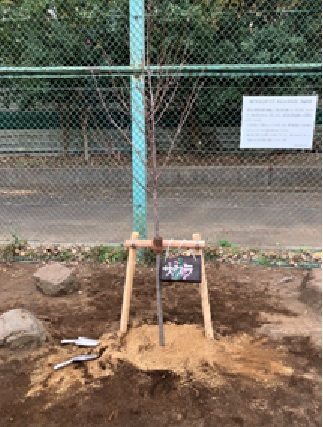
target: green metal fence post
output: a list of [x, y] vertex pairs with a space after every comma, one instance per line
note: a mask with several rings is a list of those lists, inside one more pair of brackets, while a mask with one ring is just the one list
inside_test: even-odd
[[129, 0], [130, 14], [130, 63], [131, 67], [139, 67], [142, 72], [131, 76], [131, 109], [132, 131], [132, 149], [133, 199], [133, 230], [139, 232], [140, 238], [147, 238], [147, 204], [145, 187], [147, 183], [145, 162], [146, 158], [145, 123], [145, 101], [144, 92], [145, 88], [144, 79], [145, 43], [145, 35], [144, 4], [144, 0]]

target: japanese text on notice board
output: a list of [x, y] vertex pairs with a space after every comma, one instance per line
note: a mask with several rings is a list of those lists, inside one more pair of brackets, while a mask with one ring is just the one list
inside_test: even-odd
[[243, 103], [240, 148], [257, 148], [280, 149], [312, 149], [314, 132], [317, 100], [317, 96], [243, 96]]

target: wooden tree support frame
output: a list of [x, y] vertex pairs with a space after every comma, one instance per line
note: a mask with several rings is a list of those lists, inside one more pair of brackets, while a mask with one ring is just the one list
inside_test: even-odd
[[[192, 241], [168, 240], [163, 240], [163, 248], [186, 248], [195, 249], [195, 255], [201, 255], [201, 272], [202, 278], [200, 285], [200, 290], [203, 318], [204, 316], [204, 322], [205, 334], [207, 338], [212, 339], [214, 338], [213, 328], [211, 318], [211, 313], [208, 293], [207, 280], [205, 271], [205, 267], [203, 250], [205, 247], [205, 242], [201, 240], [201, 234], [193, 234]], [[125, 245], [129, 250], [127, 265], [122, 308], [121, 312], [120, 331], [124, 333], [127, 331], [130, 310], [130, 306], [135, 268], [136, 264], [136, 249], [142, 247], [153, 248], [154, 244], [153, 240], [138, 240], [139, 234], [133, 231], [130, 240], [126, 240]]]

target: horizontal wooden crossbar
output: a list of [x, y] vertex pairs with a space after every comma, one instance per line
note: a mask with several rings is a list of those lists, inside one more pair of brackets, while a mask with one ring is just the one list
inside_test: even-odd
[[[200, 249], [205, 248], [205, 241], [193, 240], [163, 240], [163, 248], [187, 248]], [[142, 247], [153, 248], [154, 246], [153, 240], [139, 240], [135, 239], [133, 240], [126, 240], [125, 243], [125, 247], [129, 248], [132, 247]]]

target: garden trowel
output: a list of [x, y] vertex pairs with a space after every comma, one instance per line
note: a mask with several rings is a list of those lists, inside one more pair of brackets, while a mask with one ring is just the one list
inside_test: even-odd
[[93, 354], [89, 354], [91, 355], [79, 355], [72, 358], [64, 362], [56, 364], [53, 369], [56, 370], [60, 369], [74, 362], [80, 362], [84, 361], [93, 360], [99, 357], [100, 356]]
[[61, 344], [74, 344], [78, 346], [91, 347], [93, 347], [99, 345], [99, 341], [97, 340], [87, 338], [83, 337], [79, 337], [76, 339], [65, 339], [61, 340]]

